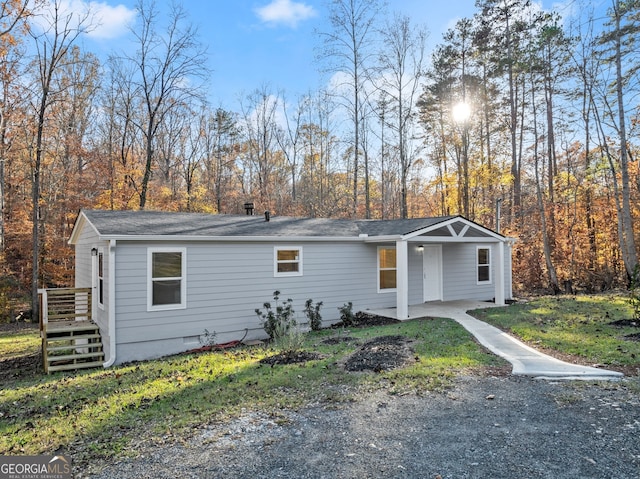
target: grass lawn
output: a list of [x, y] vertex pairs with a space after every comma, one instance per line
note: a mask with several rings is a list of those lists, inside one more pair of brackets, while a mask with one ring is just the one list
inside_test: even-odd
[[[0, 386], [0, 455], [14, 454], [69, 453], [78, 462], [130, 454], [138, 441], [161, 443], [169, 437], [185, 435], [204, 424], [233, 417], [243, 410], [261, 410], [276, 416], [284, 408], [297, 408], [307, 404], [351, 401], [364, 391], [382, 389], [393, 395], [447, 389], [458, 374], [505, 366], [505, 362], [481, 348], [461, 326], [447, 318], [410, 321], [392, 325], [346, 330], [325, 330], [305, 335], [303, 350], [321, 354], [321, 359], [298, 364], [263, 365], [260, 360], [276, 352], [264, 346], [177, 356], [109, 368], [47, 375], [39, 369], [21, 367], [20, 359], [31, 358], [31, 365], [40, 345], [38, 330], [11, 333], [0, 332]], [[640, 365], [640, 342], [627, 340], [624, 336], [637, 332], [640, 328], [611, 326], [610, 321], [631, 318], [631, 310], [624, 297], [593, 296], [589, 297], [546, 297], [504, 308], [491, 308], [473, 312], [474, 316], [512, 332], [533, 345], [577, 358], [587, 363], [626, 367], [628, 371]], [[378, 373], [348, 373], [339, 365], [364, 342], [375, 337], [399, 334], [412, 340], [416, 361], [404, 368]], [[327, 344], [326, 339], [337, 336], [345, 340]], [[17, 369], [7, 374], [7, 365], [16, 364]]]
[[567, 355], [586, 364], [596, 364], [619, 368], [627, 374], [637, 375], [640, 367], [640, 342], [638, 337], [634, 340], [628, 336], [640, 333], [640, 327], [628, 326], [621, 327], [610, 324], [618, 320], [632, 319], [632, 309], [628, 302], [627, 297], [619, 295], [596, 295], [594, 296], [563, 296], [543, 297], [527, 302], [518, 303], [505, 308], [490, 308], [471, 312], [472, 315], [518, 337], [532, 346], [546, 350], [558, 352], [560, 357]]
[[[74, 461], [98, 457], [106, 458], [126, 454], [131, 446], [142, 439], [162, 441], [163, 437], [188, 433], [192, 428], [232, 416], [242, 409], [267, 411], [275, 414], [283, 408], [294, 408], [314, 402], [338, 402], [351, 400], [364, 390], [384, 388], [392, 394], [445, 389], [460, 372], [505, 365], [503, 361], [480, 348], [463, 328], [452, 320], [434, 319], [345, 331], [325, 330], [305, 335], [304, 350], [321, 353], [322, 359], [299, 364], [269, 366], [260, 364], [259, 360], [275, 352], [265, 347], [246, 347], [233, 350], [183, 355], [100, 370], [46, 375], [41, 372], [0, 382], [0, 454], [32, 454], [62, 452], [73, 453]], [[412, 339], [417, 362], [404, 368], [380, 373], [347, 373], [339, 364], [340, 360], [357, 350], [363, 342], [375, 336], [402, 335]], [[0, 336], [0, 363], [24, 352], [30, 354], [39, 343], [37, 330], [27, 334]], [[355, 338], [330, 345], [323, 340], [335, 335]]]

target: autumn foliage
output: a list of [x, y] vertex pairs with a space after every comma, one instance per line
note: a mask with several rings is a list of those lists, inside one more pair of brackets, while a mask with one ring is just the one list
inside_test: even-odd
[[[243, 203], [254, 202], [257, 213], [315, 217], [391, 218], [460, 215], [487, 226], [517, 239], [512, 253], [515, 292], [600, 291], [628, 285], [630, 253], [624, 246], [640, 241], [633, 227], [640, 215], [640, 178], [637, 159], [638, 106], [630, 93], [623, 112], [611, 95], [617, 82], [605, 81], [602, 69], [614, 67], [613, 36], [601, 35], [581, 44], [575, 32], [563, 31], [552, 11], [524, 17], [525, 2], [500, 2], [478, 1], [478, 14], [455, 25], [436, 48], [421, 83], [420, 97], [404, 116], [393, 117], [404, 105], [387, 96], [392, 92], [377, 87], [373, 67], [364, 87], [381, 95], [366, 102], [357, 145], [345, 121], [344, 103], [327, 91], [312, 92], [293, 101], [265, 84], [244, 98], [237, 112], [207, 104], [207, 83], [184, 82], [181, 75], [203, 78], [208, 72], [198, 69], [202, 53], [194, 30], [175, 28], [183, 41], [162, 51], [162, 42], [146, 43], [142, 32], [131, 39], [147, 57], [117, 54], [101, 60], [71, 40], [53, 68], [45, 110], [36, 108], [44, 93], [38, 73], [46, 59], [33, 53], [45, 39], [34, 34], [24, 2], [4, 0], [2, 10], [21, 17], [0, 18], [0, 128], [0, 194], [2, 210], [0, 225], [0, 314], [9, 292], [13, 299], [31, 288], [34, 246], [38, 259], [37, 287], [73, 285], [74, 252], [67, 243], [78, 211], [83, 208], [160, 210], [244, 214]], [[140, 2], [144, 31], [152, 37], [159, 27], [148, 2]], [[452, 120], [452, 104], [463, 99], [471, 105], [472, 115], [462, 123]], [[171, 89], [143, 91], [144, 77], [173, 80]], [[618, 79], [624, 95], [636, 90], [632, 75]], [[625, 136], [614, 120], [621, 110], [628, 120]], [[183, 11], [174, 11], [168, 23], [175, 27], [185, 20]], [[179, 58], [189, 71], [172, 70], [171, 58]], [[627, 57], [622, 66], [632, 73], [639, 66]], [[33, 205], [34, 177], [38, 182], [38, 205]], [[619, 35], [637, 35], [637, 30], [618, 28]], [[624, 222], [625, 200], [629, 204], [630, 225]], [[420, 44], [405, 47], [416, 58]], [[37, 217], [38, 236], [35, 246], [33, 220]], [[590, 64], [590, 59], [606, 53], [607, 58]], [[609, 33], [616, 31], [615, 23], [602, 27]], [[620, 12], [623, 23], [632, 12]], [[409, 31], [409, 20], [397, 22]], [[40, 156], [36, 146], [41, 133]]]

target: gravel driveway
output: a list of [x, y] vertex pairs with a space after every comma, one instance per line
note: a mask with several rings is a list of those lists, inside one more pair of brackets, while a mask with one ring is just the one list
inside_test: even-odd
[[434, 478], [451, 479], [472, 478], [495, 479], [568, 478], [619, 479], [640, 477], [640, 384], [636, 377], [632, 382], [587, 384], [545, 382], [522, 377], [486, 377], [466, 376], [459, 379], [453, 389], [443, 393], [429, 393], [423, 396], [392, 396], [385, 392], [362, 394], [352, 403], [312, 405], [300, 411], [284, 411], [276, 417], [249, 410], [231, 423], [204, 425], [190, 437], [142, 447], [138, 458], [102, 465], [95, 464], [79, 477], [105, 478], [217, 478], [234, 479], [287, 478], [297, 479], [314, 478]]

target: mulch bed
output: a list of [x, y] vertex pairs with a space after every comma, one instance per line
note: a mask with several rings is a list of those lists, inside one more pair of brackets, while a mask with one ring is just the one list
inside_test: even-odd
[[362, 328], [374, 326], [379, 326], [399, 323], [402, 322], [396, 319], [372, 314], [360, 311], [354, 314], [354, 321], [347, 324], [341, 321], [331, 326], [335, 329], [338, 328], [351, 327]]
[[367, 371], [381, 372], [402, 367], [415, 362], [415, 356], [410, 344], [409, 339], [403, 336], [381, 336], [373, 339], [362, 345], [360, 349], [347, 358], [344, 364], [345, 369], [352, 372]]

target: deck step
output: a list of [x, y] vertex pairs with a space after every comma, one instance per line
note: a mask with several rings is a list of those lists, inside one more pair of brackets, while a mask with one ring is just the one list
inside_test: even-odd
[[104, 361], [105, 353], [99, 328], [94, 322], [84, 322], [69, 321], [47, 324], [42, 334], [43, 340], [44, 365], [46, 372], [63, 371], [101, 367]]
[[70, 325], [66, 324], [64, 325], [48, 327], [47, 332], [48, 335], [66, 333], [78, 333], [90, 331], [97, 331], [100, 329], [94, 324], [86, 324]]
[[47, 342], [58, 341], [68, 341], [83, 340], [98, 339], [102, 337], [98, 332], [90, 334], [73, 336], [66, 335], [62, 336], [53, 336], [47, 335]]
[[48, 353], [49, 352], [60, 351], [75, 349], [94, 349], [99, 348], [101, 352], [103, 347], [102, 342], [94, 342], [96, 343], [77, 344], [67, 345], [55, 346], [51, 346], [47, 345], [46, 349]]
[[84, 353], [80, 353], [74, 352], [73, 354], [63, 355], [49, 355], [48, 358], [49, 363], [63, 361], [74, 361], [80, 359], [104, 357], [103, 351], [95, 351], [97, 352]]
[[92, 368], [99, 368], [103, 366], [103, 361], [95, 361], [91, 362], [71, 363], [59, 365], [53, 365], [48, 367], [48, 372], [62, 371], [71, 370], [85, 369]]

